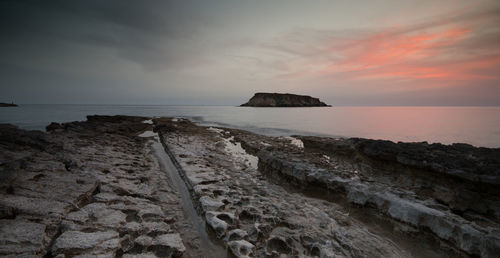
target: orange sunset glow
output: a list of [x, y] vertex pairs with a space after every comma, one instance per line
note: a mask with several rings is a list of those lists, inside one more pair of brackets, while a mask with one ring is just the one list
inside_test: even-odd
[[493, 24], [500, 24], [500, 12], [497, 8], [492, 10], [463, 8], [458, 11], [445, 12], [440, 16], [434, 16], [429, 19], [422, 19], [415, 22], [372, 29], [335, 31], [302, 29], [294, 32], [285, 37], [287, 42], [272, 44], [270, 48], [285, 55], [286, 59], [272, 59], [274, 63], [286, 60], [286, 68], [276, 77], [282, 80], [321, 81], [325, 88], [349, 84], [353, 89], [370, 91], [374, 87], [380, 90], [394, 93], [406, 91], [427, 90], [429, 93], [438, 88], [456, 88], [457, 92], [463, 92], [467, 89], [488, 87], [491, 94], [499, 96], [499, 88], [492, 85], [498, 85], [500, 66], [500, 28]]

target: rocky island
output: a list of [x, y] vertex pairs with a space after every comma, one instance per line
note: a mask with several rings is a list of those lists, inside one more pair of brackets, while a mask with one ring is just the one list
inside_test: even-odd
[[19, 105], [12, 103], [0, 103], [0, 107], [16, 107]]
[[268, 137], [237, 129], [199, 126], [186, 119], [119, 116], [88, 116], [87, 121], [48, 125], [47, 132], [23, 130], [11, 125], [0, 125], [0, 256], [81, 257], [393, 257], [497, 257], [500, 252], [500, 149], [479, 148], [464, 144], [395, 143], [387, 141], [353, 138], [349, 139], [305, 136], [281, 137]]
[[290, 94], [286, 93], [285, 94], [279, 93], [256, 93], [248, 102], [239, 106], [258, 107], [324, 107], [331, 106], [321, 102], [318, 98], [314, 98], [310, 96]]

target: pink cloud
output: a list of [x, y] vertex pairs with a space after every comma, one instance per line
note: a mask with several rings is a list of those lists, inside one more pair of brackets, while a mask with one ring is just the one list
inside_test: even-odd
[[313, 40], [310, 45], [291, 44], [284, 42], [282, 46], [277, 45], [273, 46], [275, 50], [284, 52], [291, 56], [289, 64], [290, 69], [280, 74], [280, 78], [330, 78], [347, 81], [374, 80], [378, 81], [395, 80], [416, 81], [414, 85], [431, 85], [435, 87], [469, 83], [484, 80], [500, 80], [500, 46], [496, 39], [500, 39], [500, 29], [497, 25], [500, 21], [500, 10], [496, 9], [482, 12], [456, 14], [420, 24], [360, 32], [312, 32], [294, 33], [302, 40], [308, 37]]

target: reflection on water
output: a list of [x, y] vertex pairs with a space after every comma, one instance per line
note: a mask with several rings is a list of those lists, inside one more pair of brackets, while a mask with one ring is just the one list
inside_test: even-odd
[[53, 121], [58, 122], [65, 122], [79, 120], [85, 120], [85, 116], [90, 114], [111, 115], [177, 116], [186, 117], [203, 124], [212, 125], [219, 125], [245, 129], [267, 135], [313, 134], [352, 137], [358, 137], [380, 139], [386, 139], [396, 141], [423, 141], [448, 143], [461, 142], [469, 143], [477, 146], [500, 147], [500, 107], [339, 107], [299, 108], [262, 108], [219, 106], [160, 106], [84, 105], [22, 105], [16, 108], [0, 108], [0, 123], [13, 123], [23, 128], [43, 130], [46, 125]]

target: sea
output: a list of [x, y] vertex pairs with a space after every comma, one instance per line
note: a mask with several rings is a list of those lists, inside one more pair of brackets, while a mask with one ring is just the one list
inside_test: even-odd
[[0, 107], [0, 123], [10, 123], [28, 130], [44, 130], [47, 125], [52, 122], [58, 122], [85, 121], [87, 115], [132, 115], [141, 116], [186, 118], [200, 125], [227, 127], [247, 130], [255, 133], [272, 136], [309, 135], [335, 137], [357, 137], [408, 142], [422, 142], [450, 144], [455, 143], [466, 143], [480, 147], [500, 148], [500, 107], [455, 107], [377, 106], [373, 107], [363, 106], [318, 107], [298, 108], [264, 108], [225, 106], [180, 106], [158, 105], [44, 105], [32, 104], [15, 107]]

